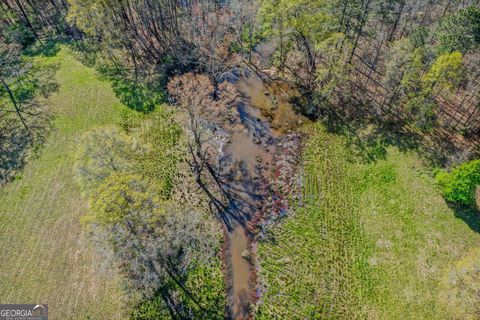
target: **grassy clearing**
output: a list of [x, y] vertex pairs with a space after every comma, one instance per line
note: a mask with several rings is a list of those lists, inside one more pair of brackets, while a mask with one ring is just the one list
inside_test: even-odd
[[449, 208], [443, 199], [432, 178], [417, 157], [392, 150], [387, 160], [363, 167], [363, 183], [359, 189], [362, 193], [360, 210], [364, 226], [377, 245], [369, 263], [375, 268], [377, 283], [375, 305], [380, 318], [391, 319], [445, 319], [450, 318], [467, 319], [475, 310], [463, 310], [459, 313], [455, 305], [443, 298], [456, 285], [447, 277], [456, 270], [458, 262], [466, 259], [474, 253], [472, 250], [480, 245], [479, 226], [480, 220], [476, 212]]
[[[319, 125], [314, 128], [305, 153], [305, 205], [271, 231], [271, 241], [259, 244], [258, 248], [262, 268], [261, 276], [267, 287], [256, 319], [444, 319], [453, 318], [466, 319], [474, 315], [477, 304], [471, 302], [479, 291], [474, 289], [478, 276], [473, 261], [478, 252], [473, 249], [480, 243], [479, 224], [474, 213], [448, 208], [432, 178], [416, 155], [403, 153], [390, 148], [387, 159], [369, 164], [363, 164], [353, 161], [342, 138], [328, 133]], [[453, 291], [471, 299], [451, 299]], [[458, 279], [470, 280], [465, 286]], [[469, 265], [469, 270], [461, 269], [461, 265]]]
[[87, 205], [82, 199], [78, 186], [74, 178], [74, 154], [78, 146], [79, 137], [87, 131], [99, 126], [117, 123], [123, 106], [115, 96], [109, 83], [100, 80], [92, 70], [82, 65], [74, 59], [71, 53], [64, 49], [54, 57], [38, 59], [38, 63], [57, 63], [61, 65], [55, 77], [61, 89], [49, 99], [48, 103], [56, 117], [53, 122], [54, 130], [38, 157], [31, 160], [19, 177], [0, 191], [0, 302], [5, 303], [48, 303], [51, 319], [119, 319], [123, 317], [124, 312], [122, 295], [114, 278], [97, 272], [96, 267], [98, 260], [82, 237], [79, 219], [85, 212]]
[[272, 230], [271, 241], [262, 243], [258, 247], [262, 270], [261, 275], [267, 286], [267, 291], [263, 298], [263, 302], [258, 312], [258, 319], [310, 319], [321, 318], [330, 319], [341, 318], [350, 319], [361, 318], [360, 311], [368, 295], [371, 282], [369, 278], [370, 270], [367, 264], [368, 252], [372, 246], [366, 238], [359, 221], [359, 213], [355, 209], [358, 204], [358, 198], [353, 187], [356, 174], [349, 164], [347, 150], [338, 143], [333, 143], [333, 138], [326, 139], [320, 132], [310, 140], [311, 146], [306, 152], [306, 174], [304, 195], [307, 200], [306, 206], [297, 210], [295, 217], [287, 220]]

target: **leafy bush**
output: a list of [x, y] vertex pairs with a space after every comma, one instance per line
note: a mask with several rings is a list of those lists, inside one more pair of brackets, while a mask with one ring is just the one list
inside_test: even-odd
[[93, 189], [97, 186], [114, 172], [130, 172], [134, 171], [135, 165], [135, 159], [139, 158], [144, 155], [147, 151], [144, 145], [140, 145], [137, 141], [114, 127], [105, 127], [89, 132], [83, 136], [81, 142], [77, 155], [76, 169], [79, 177], [79, 181], [84, 190]]
[[413, 124], [419, 129], [425, 132], [427, 132], [431, 130], [435, 127], [437, 118], [437, 112], [438, 106], [430, 90], [425, 90], [420, 92], [411, 94], [410, 93], [409, 98], [405, 106], [405, 110]]
[[461, 52], [455, 50], [455, 52], [443, 54], [437, 57], [430, 69], [423, 77], [422, 80], [424, 84], [430, 87], [438, 86], [441, 89], [445, 88], [450, 90], [458, 86], [462, 80], [463, 74], [462, 62], [463, 56]]
[[436, 177], [437, 183], [441, 186], [444, 197], [448, 201], [470, 206], [475, 205], [475, 193], [476, 187], [480, 185], [480, 160], [475, 160], [461, 165], [453, 169], [450, 173], [443, 171], [439, 172]]

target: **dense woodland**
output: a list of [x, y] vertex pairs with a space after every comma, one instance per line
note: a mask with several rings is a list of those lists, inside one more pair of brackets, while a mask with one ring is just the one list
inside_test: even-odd
[[[287, 83], [299, 93], [290, 100], [296, 112], [342, 136], [355, 156], [367, 164], [386, 158], [389, 146], [416, 151], [432, 165], [443, 169], [437, 179], [448, 201], [469, 208], [474, 208], [480, 182], [478, 159], [480, 149], [480, 1], [474, 0], [333, 0], [28, 0], [0, 0], [0, 184], [4, 185], [13, 180], [30, 159], [34, 159], [51, 133], [54, 115], [46, 101], [62, 84], [54, 81], [55, 66], [35, 63], [39, 56], [54, 56], [62, 48], [69, 48], [82, 63], [93, 68], [105, 79], [111, 82], [115, 94], [128, 109], [123, 112], [119, 127], [104, 127], [88, 133], [79, 142], [75, 168], [79, 185], [90, 206], [81, 223], [105, 261], [122, 275], [131, 310], [128, 314], [135, 319], [220, 319], [229, 314], [224, 295], [229, 289], [222, 279], [223, 230], [218, 221], [226, 222], [225, 213], [233, 196], [217, 163], [219, 155], [213, 142], [220, 134], [232, 135], [240, 129], [240, 115], [235, 107], [241, 93], [227, 80], [233, 74], [247, 70], [268, 84]], [[312, 313], [312, 319], [328, 319], [331, 313]], [[269, 312], [260, 309], [261, 319], [269, 319]], [[353, 314], [346, 312], [338, 317], [347, 320]], [[358, 303], [352, 295], [346, 303]]]
[[479, 40], [478, 19], [478, 4], [474, 1], [436, 1], [432, 2], [384, 1], [329, 2], [315, 1], [231, 1], [224, 3], [212, 1], [127, 1], [122, 3], [103, 1], [50, 1], [46, 3], [33, 1], [2, 1], [2, 41], [4, 60], [13, 59], [20, 46], [30, 51], [39, 46], [46, 50], [53, 41], [70, 41], [84, 53], [86, 61], [95, 65], [113, 80], [117, 94], [132, 108], [146, 112], [151, 111], [155, 105], [167, 99], [166, 84], [172, 76], [191, 71], [205, 74], [215, 82], [229, 70], [245, 65], [257, 72], [266, 72], [270, 80], [285, 78], [295, 82], [303, 94], [298, 105], [302, 112], [314, 118], [326, 112], [335, 114], [348, 123], [360, 117], [369, 122], [407, 127], [414, 133], [441, 132], [446, 139], [452, 138], [460, 144], [478, 137], [477, 55], [476, 50]]

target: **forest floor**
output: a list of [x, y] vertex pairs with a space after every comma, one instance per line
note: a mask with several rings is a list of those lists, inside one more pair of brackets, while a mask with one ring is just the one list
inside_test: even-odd
[[327, 132], [321, 124], [308, 128], [309, 139], [304, 152], [303, 205], [269, 231], [268, 240], [258, 244], [258, 254], [261, 266], [259, 279], [265, 285], [259, 305], [256, 319], [445, 319], [474, 319], [479, 312], [478, 291], [474, 285], [480, 273], [478, 258], [480, 239], [480, 223], [476, 212], [450, 208], [441, 197], [430, 171], [416, 154], [401, 152], [394, 148], [389, 149], [387, 159], [369, 163], [361, 162], [351, 154], [344, 138]]
[[36, 63], [59, 64], [56, 80], [60, 86], [59, 91], [49, 98], [48, 103], [54, 113], [53, 130], [46, 144], [35, 158], [31, 160], [17, 178], [0, 190], [0, 302], [5, 303], [48, 303], [51, 319], [122, 319], [125, 310], [124, 301], [115, 277], [97, 271], [98, 260], [82, 234], [79, 219], [88, 209], [74, 177], [74, 156], [80, 137], [87, 131], [99, 126], [117, 124], [123, 106], [116, 97], [109, 83], [96, 76], [94, 70], [86, 67], [76, 60], [68, 50], [64, 49], [54, 56], [38, 58]]

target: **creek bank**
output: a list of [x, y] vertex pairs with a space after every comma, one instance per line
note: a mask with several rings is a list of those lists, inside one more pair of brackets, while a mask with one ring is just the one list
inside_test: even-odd
[[225, 181], [226, 189], [231, 191], [228, 208], [225, 213], [225, 243], [223, 255], [228, 289], [227, 296], [228, 306], [226, 314], [227, 319], [252, 319], [254, 307], [261, 295], [257, 275], [258, 265], [256, 261], [256, 241], [262, 238], [267, 227], [278, 219], [286, 215], [290, 206], [289, 202], [297, 197], [300, 189], [296, 173], [300, 159], [301, 134], [295, 133], [296, 128], [302, 125], [306, 120], [303, 116], [296, 114], [290, 100], [299, 94], [292, 86], [281, 82], [268, 85], [259, 77], [250, 73], [235, 72], [226, 76], [225, 80], [231, 82], [237, 88], [241, 97], [237, 107], [241, 124], [224, 143], [220, 149], [219, 167], [222, 176], [227, 177]]

